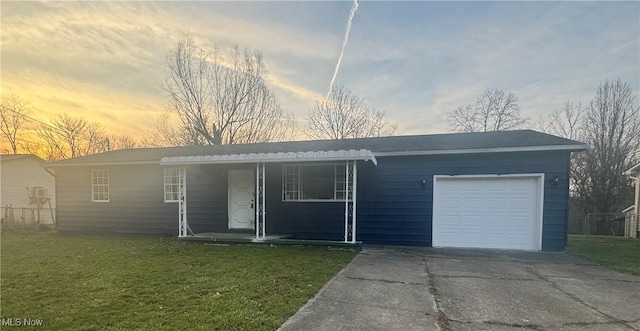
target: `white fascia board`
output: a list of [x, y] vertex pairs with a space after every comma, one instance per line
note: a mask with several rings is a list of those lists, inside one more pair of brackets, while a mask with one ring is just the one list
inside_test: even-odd
[[457, 175], [433, 175], [434, 179], [456, 179], [454, 180], [463, 179], [483, 179], [487, 178], [491, 179], [508, 178], [544, 178], [544, 173], [511, 173], [507, 174], [479, 174]]
[[554, 145], [550, 146], [538, 146], [516, 147], [487, 148], [477, 149], [461, 149], [439, 150], [412, 151], [392, 152], [376, 152], [375, 155], [379, 157], [386, 156], [399, 156], [422, 155], [432, 155], [455, 154], [465, 154], [488, 153], [520, 152], [551, 151], [582, 151], [587, 149], [587, 145]]
[[77, 163], [55, 164], [48, 164], [43, 167], [49, 168], [64, 167], [87, 166], [115, 166], [138, 165], [153, 165], [151, 164], [157, 165], [159, 161], [108, 161], [104, 162], [93, 162]]
[[639, 174], [640, 172], [640, 163], [639, 163], [623, 173], [623, 174], [628, 175]]
[[373, 153], [369, 150], [362, 149], [360, 150], [342, 150], [298, 152], [260, 153], [237, 154], [215, 155], [188, 156], [168, 157], [163, 157], [159, 164], [164, 166], [175, 165], [208, 164], [238, 164], [247, 163], [302, 162], [325, 161], [338, 161], [355, 160], [372, 161], [374, 165], [377, 165], [377, 161]]

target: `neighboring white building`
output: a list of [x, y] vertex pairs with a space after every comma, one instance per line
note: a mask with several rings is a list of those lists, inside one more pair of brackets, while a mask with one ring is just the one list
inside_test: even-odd
[[633, 167], [625, 172], [624, 174], [628, 175], [634, 182], [635, 192], [634, 205], [627, 208], [622, 212], [626, 214], [625, 223], [625, 236], [627, 237], [638, 238], [640, 231], [640, 164], [638, 164]]
[[12, 207], [13, 216], [14, 222], [20, 221], [31, 222], [38, 217], [38, 204], [33, 200], [29, 196], [28, 188], [32, 189], [32, 195], [37, 195], [48, 198], [50, 200], [40, 199], [40, 201], [47, 201], [41, 205], [40, 216], [40, 223], [47, 224], [53, 224], [52, 213], [49, 209], [49, 200], [51, 204], [51, 208], [55, 208], [55, 177], [53, 171], [43, 167], [47, 162], [34, 155], [28, 154], [4, 154], [0, 156], [0, 205], [2, 213], [0, 218], [5, 219], [7, 215], [7, 207]]

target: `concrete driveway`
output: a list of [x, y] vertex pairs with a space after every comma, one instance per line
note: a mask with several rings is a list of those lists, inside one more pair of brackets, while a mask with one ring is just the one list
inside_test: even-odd
[[640, 330], [640, 277], [623, 274], [561, 253], [512, 252], [499, 251], [418, 248], [365, 249], [312, 299], [283, 325], [279, 330], [506, 330]]

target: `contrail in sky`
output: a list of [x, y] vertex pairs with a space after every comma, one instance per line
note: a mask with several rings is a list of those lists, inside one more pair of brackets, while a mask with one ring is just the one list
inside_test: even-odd
[[[585, 63], [581, 64], [580, 67], [583, 67], [594, 62], [598, 61], [607, 56], [615, 53], [622, 49], [637, 43], [640, 41], [640, 39], [637, 39], [609, 50], [607, 53], [602, 54], [599, 56], [591, 59]], [[577, 68], [575, 65], [574, 67], [570, 67], [551, 76], [539, 81], [525, 87], [514, 92], [515, 93], [531, 88], [546, 82], [550, 80], [573, 70]]]
[[334, 72], [329, 85], [329, 89], [326, 97], [328, 98], [330, 94], [332, 89], [339, 70], [340, 66], [344, 53], [345, 48], [348, 42], [349, 35], [352, 23], [352, 20], [358, 8], [358, 1], [354, 0], [352, 7], [349, 13], [347, 24], [344, 37], [341, 51], [339, 56], [337, 62]]

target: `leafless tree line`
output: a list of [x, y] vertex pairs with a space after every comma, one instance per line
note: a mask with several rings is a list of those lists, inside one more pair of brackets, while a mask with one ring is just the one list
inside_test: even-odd
[[177, 140], [178, 144], [212, 144], [256, 143], [290, 138], [293, 134], [293, 115], [284, 109], [265, 81], [266, 67], [259, 52], [234, 47], [227, 58], [217, 50], [209, 52], [196, 44], [191, 36], [186, 36], [167, 57], [166, 78], [162, 86], [168, 95], [168, 109], [179, 117], [180, 124], [173, 129], [166, 122], [167, 117], [158, 119], [166, 121], [158, 125], [159, 131], [173, 134], [176, 130], [183, 133], [165, 138]]
[[16, 154], [18, 150], [19, 137], [18, 134], [28, 120], [29, 111], [28, 110], [29, 105], [27, 101], [10, 92], [2, 96], [0, 107], [0, 132], [3, 138], [9, 143], [12, 153]]
[[[253, 143], [287, 140], [292, 140], [299, 133], [294, 115], [284, 109], [266, 83], [267, 70], [260, 52], [234, 47], [227, 57], [216, 49], [210, 52], [196, 44], [192, 36], [188, 35], [167, 55], [166, 78], [162, 86], [168, 96], [169, 113], [159, 116], [153, 129], [156, 139], [144, 139], [143, 144], [156, 146]], [[306, 125], [301, 130], [309, 139], [340, 139], [388, 135], [395, 133], [396, 126], [385, 119], [385, 113], [365, 106], [363, 100], [344, 87], [339, 87], [332, 90], [328, 98], [316, 100], [315, 104], [309, 111]], [[172, 117], [177, 119], [178, 125], [173, 124]]]
[[477, 132], [500, 131], [522, 128], [528, 124], [529, 119], [522, 117], [517, 98], [514, 93], [508, 93], [502, 90], [490, 88], [484, 91], [476, 100], [475, 103], [461, 106], [448, 115], [448, 123], [451, 131], [460, 132]]
[[[623, 172], [640, 161], [640, 110], [637, 97], [632, 91], [628, 84], [619, 79], [612, 81], [606, 81], [599, 86], [592, 100], [585, 105], [578, 102], [568, 102], [561, 108], [539, 119], [535, 127], [539, 130], [566, 138], [584, 142], [589, 148], [584, 152], [572, 154], [570, 187], [575, 209], [582, 213], [608, 213], [619, 212], [632, 203], [633, 194], [631, 184]], [[449, 126], [452, 131], [471, 132], [500, 131], [527, 127], [530, 119], [522, 117], [516, 95], [495, 89], [488, 89], [472, 104], [461, 106], [448, 115]]]
[[[619, 212], [632, 203], [633, 194], [631, 183], [623, 173], [627, 169], [640, 162], [640, 109], [637, 96], [632, 91], [628, 84], [619, 80], [606, 81], [599, 86], [592, 100], [585, 104], [569, 101], [561, 108], [543, 117], [534, 125], [536, 129], [562, 137], [583, 142], [589, 147], [585, 152], [573, 153], [571, 157], [571, 174], [570, 185], [573, 208], [582, 213], [610, 213]], [[477, 132], [498, 131], [525, 128], [531, 121], [521, 115], [516, 95], [501, 90], [487, 89], [474, 103], [458, 107], [447, 116], [450, 130], [460, 132]]]
[[28, 152], [41, 155], [48, 160], [55, 160], [82, 156], [94, 154], [112, 150], [137, 147], [138, 143], [126, 134], [116, 135], [107, 135], [104, 128], [99, 122], [90, 122], [82, 117], [74, 117], [67, 114], [62, 114], [52, 119], [49, 125], [41, 124], [35, 129], [35, 133], [41, 143], [27, 145], [25, 149]]
[[[327, 98], [320, 99], [309, 109], [307, 123], [301, 130], [297, 130], [295, 116], [283, 107], [268, 85], [266, 79], [267, 69], [260, 52], [234, 46], [227, 55], [215, 49], [210, 51], [197, 44], [192, 35], [187, 35], [167, 55], [164, 80], [162, 87], [167, 96], [167, 112], [158, 117], [155, 124], [138, 142], [125, 135], [113, 136], [106, 134], [104, 127], [98, 123], [92, 123], [83, 118], [62, 114], [46, 123], [37, 121], [29, 130], [25, 130], [24, 125], [30, 122], [29, 103], [12, 94], [2, 101], [1, 133], [8, 141], [12, 152], [17, 153], [19, 149], [25, 152], [34, 153], [51, 160], [82, 156], [116, 149], [143, 146], [215, 145], [224, 144], [257, 143], [272, 141], [293, 140], [301, 132], [311, 139], [340, 139], [390, 135], [395, 132], [396, 126], [386, 119], [384, 112], [367, 107], [362, 99], [344, 87], [335, 87]], [[28, 131], [28, 138], [19, 144], [20, 131]]]
[[629, 178], [622, 173], [640, 161], [640, 108], [637, 95], [632, 92], [629, 84], [618, 80], [606, 81], [599, 86], [592, 100], [586, 106], [580, 103], [568, 102], [560, 109], [541, 119], [538, 125], [541, 130], [557, 135], [586, 143], [588, 148], [585, 152], [572, 154], [571, 181], [572, 197], [580, 210], [584, 213], [612, 213], [619, 212], [633, 203], [633, 190]]
[[315, 139], [339, 139], [386, 136], [392, 135], [398, 127], [385, 119], [385, 113], [365, 106], [363, 99], [355, 95], [348, 89], [343, 86], [332, 89], [328, 97], [320, 100], [316, 101], [314, 107], [309, 110], [308, 120], [305, 131], [310, 138]]
[[10, 92], [2, 97], [0, 108], [0, 133], [3, 139], [7, 141], [11, 149], [5, 152], [16, 154], [20, 152], [25, 153], [35, 154], [47, 160], [56, 160], [93, 154], [117, 149], [138, 147], [139, 143], [125, 134], [117, 135], [108, 135], [102, 125], [96, 122], [92, 123], [81, 117], [75, 117], [65, 114], [58, 115], [48, 123], [38, 121], [30, 116], [31, 111], [29, 102]]

